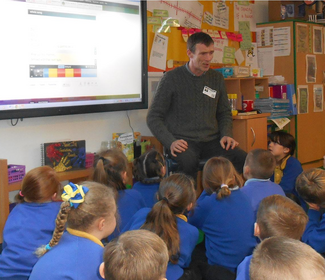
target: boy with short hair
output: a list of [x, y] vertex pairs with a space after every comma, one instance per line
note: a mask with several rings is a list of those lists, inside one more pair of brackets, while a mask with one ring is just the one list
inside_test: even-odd
[[165, 279], [166, 272], [169, 259], [167, 247], [164, 241], [159, 236], [152, 232], [147, 230], [132, 230], [124, 233], [106, 245], [104, 253], [104, 261], [99, 268], [100, 274], [104, 279], [108, 280], [161, 280]]
[[[299, 240], [304, 232], [308, 219], [307, 215], [301, 207], [290, 199], [284, 196], [278, 195], [274, 195], [264, 198], [261, 202], [257, 214], [257, 219], [255, 225], [254, 235], [257, 236], [262, 240], [274, 236], [283, 236]], [[244, 259], [237, 269], [237, 276], [236, 280], [249, 280], [249, 269], [252, 255]]]
[[309, 208], [308, 212], [309, 220], [304, 233], [302, 237], [302, 241], [308, 244], [318, 252], [322, 254], [325, 253], [325, 212], [323, 215], [320, 210], [325, 207], [325, 170], [318, 168], [314, 168], [303, 172], [303, 173], [298, 176], [296, 183], [296, 189], [298, 193], [304, 201], [308, 204]]
[[285, 196], [285, 194], [281, 187], [277, 184], [269, 180], [273, 174], [276, 164], [275, 158], [270, 151], [261, 149], [256, 149], [249, 152], [246, 158], [243, 170], [243, 174], [246, 180], [247, 179], [242, 190], [249, 198], [251, 202], [254, 211], [255, 219], [258, 207], [263, 198], [272, 195], [277, 194]]
[[309, 246], [297, 240], [285, 237], [272, 237], [263, 241], [262, 243], [258, 245], [253, 254], [250, 267], [250, 279], [253, 280], [302, 280], [325, 280], [325, 262], [324, 258]]

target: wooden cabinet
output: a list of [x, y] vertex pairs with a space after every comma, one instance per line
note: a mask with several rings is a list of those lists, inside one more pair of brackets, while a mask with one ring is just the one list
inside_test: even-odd
[[[239, 142], [239, 147], [248, 152], [253, 149], [259, 148], [263, 149], [267, 149], [267, 117], [271, 115], [266, 113], [260, 114], [248, 116], [233, 116], [233, 135], [235, 140]], [[268, 77], [262, 77], [258, 78], [252, 77], [246, 78], [226, 78], [225, 82], [228, 94], [237, 94], [237, 109], [242, 110], [242, 99], [255, 100], [256, 89], [258, 88], [259, 98], [269, 98], [268, 85]]]
[[233, 116], [233, 135], [235, 140], [239, 142], [239, 147], [247, 152], [251, 151], [250, 150], [259, 148], [262, 149], [267, 149], [267, 117], [271, 114], [267, 113], [262, 113], [264, 114], [260, 114], [249, 116]]

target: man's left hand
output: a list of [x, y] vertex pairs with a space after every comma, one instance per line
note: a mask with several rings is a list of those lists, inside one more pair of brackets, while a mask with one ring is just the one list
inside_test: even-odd
[[223, 149], [229, 150], [229, 148], [233, 149], [240, 144], [232, 138], [227, 136], [225, 136], [221, 138], [220, 143], [220, 144]]

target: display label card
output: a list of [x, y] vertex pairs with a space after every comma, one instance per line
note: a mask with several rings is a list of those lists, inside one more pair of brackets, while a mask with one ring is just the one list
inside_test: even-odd
[[153, 16], [160, 17], [168, 17], [169, 15], [168, 10], [153, 9]]
[[203, 94], [204, 94], [212, 98], [215, 98], [216, 94], [216, 90], [214, 90], [206, 86], [205, 86], [203, 90]]

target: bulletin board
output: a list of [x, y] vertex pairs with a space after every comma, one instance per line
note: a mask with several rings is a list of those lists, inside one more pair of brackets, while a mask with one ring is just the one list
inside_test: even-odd
[[[325, 100], [324, 96], [325, 74], [325, 35], [325, 30], [324, 26], [320, 24], [297, 20], [287, 20], [283, 21], [259, 24], [258, 27], [265, 28], [269, 27], [276, 28], [289, 28], [290, 32], [290, 54], [283, 56], [274, 57], [274, 75], [279, 75], [283, 76], [288, 84], [295, 84], [296, 96], [296, 100], [299, 114], [295, 116], [295, 136], [297, 143], [297, 152], [296, 154], [304, 169], [322, 166], [323, 158], [325, 154]], [[308, 58], [314, 59], [314, 63], [308, 68]], [[310, 78], [308, 70], [312, 70], [313, 73]], [[317, 41], [316, 34], [319, 34]]]
[[[202, 31], [205, 32], [218, 31], [223, 34], [227, 33], [226, 41], [228, 41], [227, 46], [235, 48], [235, 50], [241, 49], [241, 42], [230, 38], [235, 37], [228, 37], [229, 34], [236, 35], [241, 34], [246, 39], [248, 32], [252, 42], [256, 41], [255, 30], [256, 26], [253, 15], [254, 1], [147, 1], [147, 11], [148, 23], [147, 27], [148, 45], [148, 60], [149, 64], [148, 69], [149, 72], [161, 72], [170, 70], [174, 68], [185, 64], [188, 60], [186, 52], [186, 42], [181, 34], [187, 31], [192, 32]], [[166, 69], [160, 69], [150, 66], [150, 56], [156, 32], [168, 38], [168, 43], [166, 59]], [[159, 24], [156, 20], [156, 17], [161, 11], [162, 19], [166, 19], [166, 10], [168, 14], [167, 18], [173, 19], [177, 19], [180, 25], [179, 27], [174, 26], [165, 31], [162, 27], [159, 31]], [[246, 35], [239, 32], [238, 25], [238, 21], [249, 21], [249, 31], [246, 30]], [[219, 68], [225, 66], [224, 62], [211, 63], [211, 68]], [[235, 58], [234, 63], [227, 64], [226, 66], [234, 66], [239, 64]], [[186, 22], [186, 18], [191, 21], [191, 17], [195, 17], [194, 22]], [[246, 65], [244, 60], [239, 66]], [[242, 50], [244, 57], [246, 51]], [[156, 5], [154, 11], [152, 5]], [[218, 14], [221, 9], [222, 13]]]

